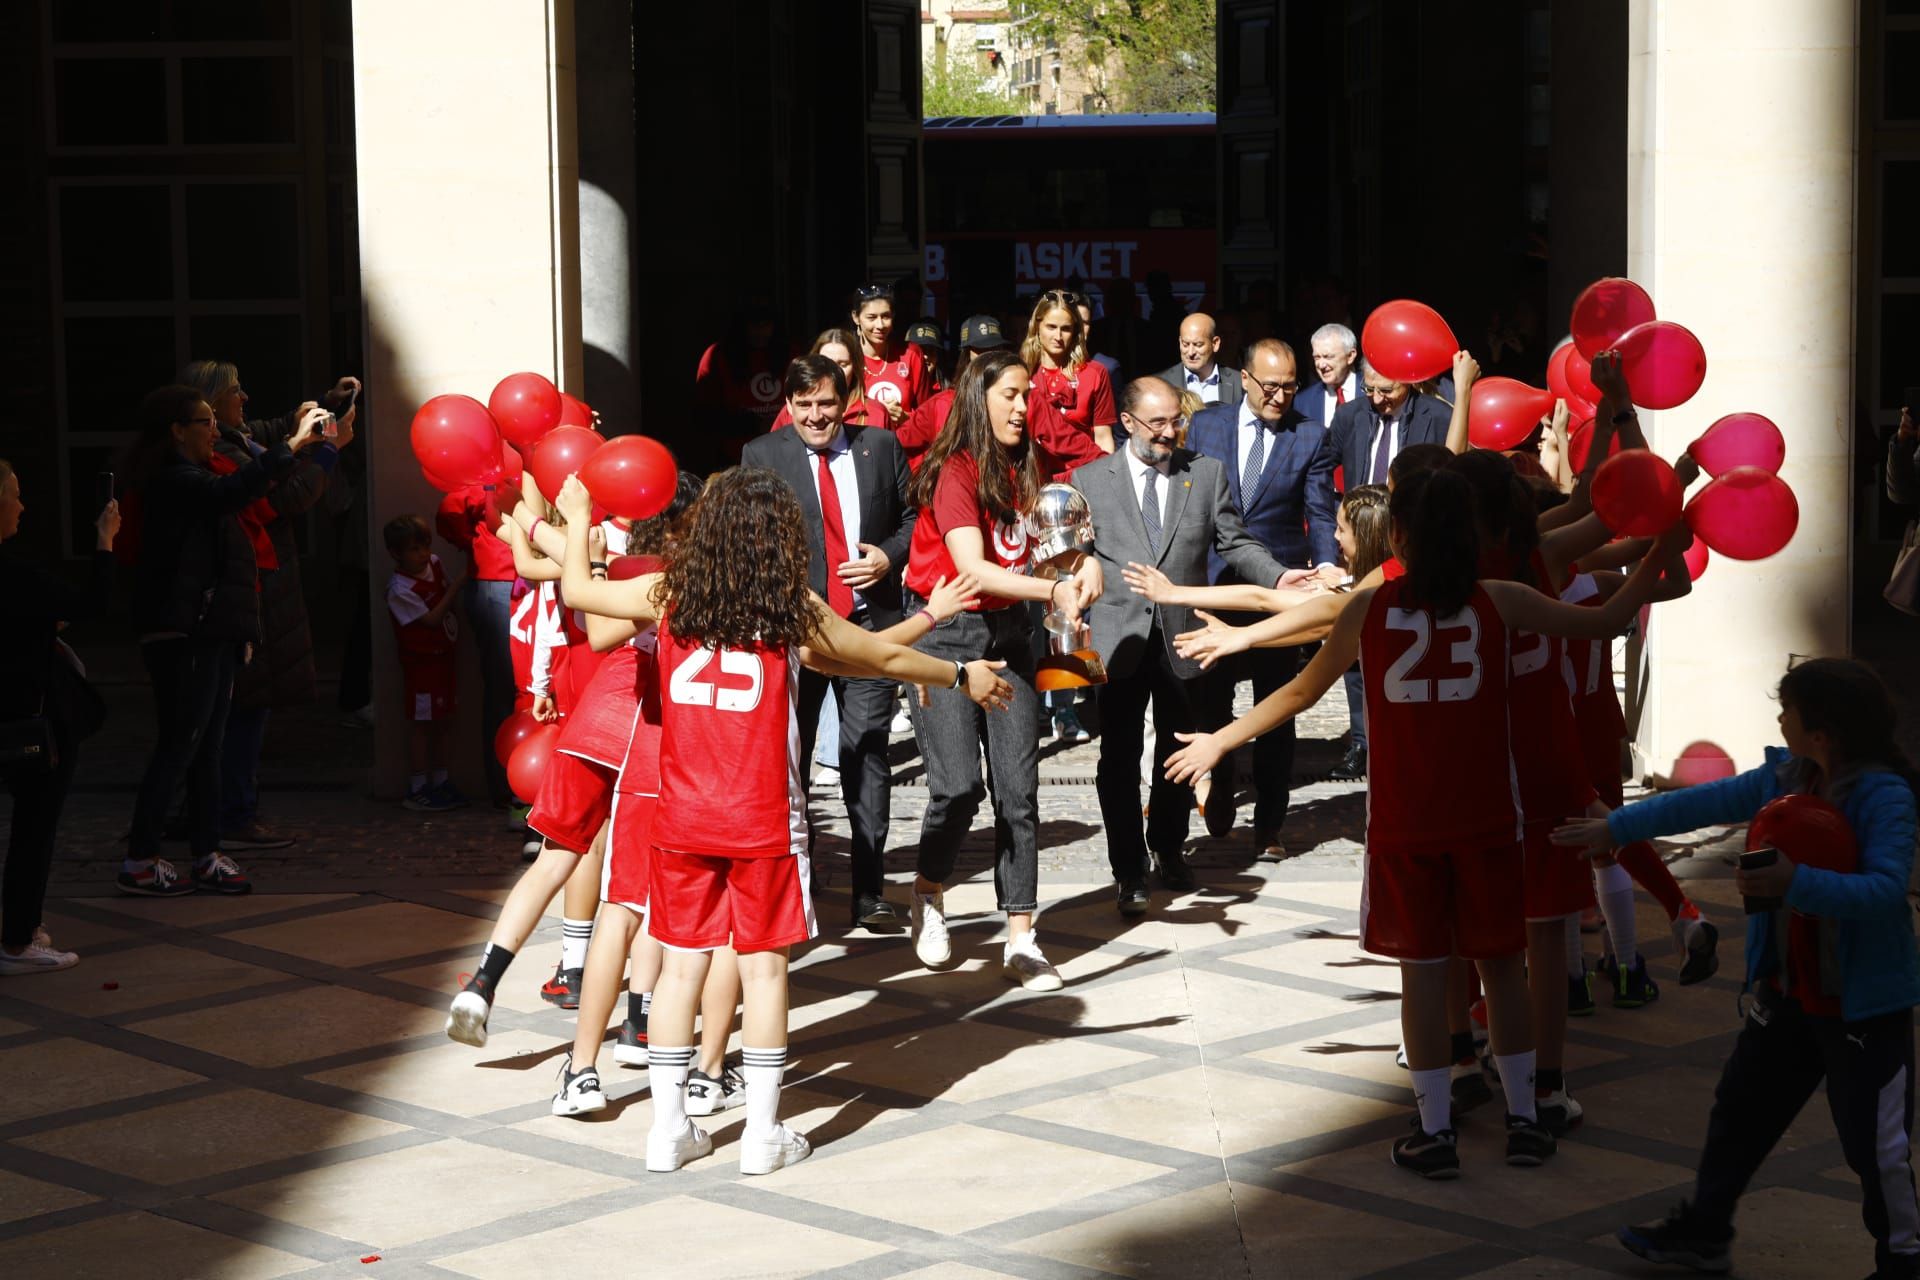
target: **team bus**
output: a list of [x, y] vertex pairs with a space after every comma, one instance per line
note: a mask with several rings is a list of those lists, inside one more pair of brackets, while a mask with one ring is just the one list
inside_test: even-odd
[[1211, 112], [1061, 116], [938, 117], [924, 120], [927, 240], [924, 279], [936, 316], [947, 319], [950, 282], [984, 274], [999, 278], [979, 283], [982, 290], [1005, 289], [1009, 269], [1013, 292], [1025, 294], [1079, 278], [1111, 292], [1120, 281], [1130, 282], [1137, 295], [1136, 315], [1147, 315], [1145, 283], [1150, 272], [1165, 271], [1186, 308], [1203, 302], [1215, 278], [1216, 239], [1215, 118]]

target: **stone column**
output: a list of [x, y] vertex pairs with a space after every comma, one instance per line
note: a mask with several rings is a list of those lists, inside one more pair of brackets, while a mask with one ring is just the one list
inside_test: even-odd
[[[498, 378], [520, 369], [542, 372], [564, 387], [581, 386], [581, 359], [573, 55], [573, 0], [360, 0], [353, 13], [357, 173], [368, 403], [369, 504], [375, 623], [374, 705], [381, 722], [373, 786], [378, 794], [398, 794], [405, 770], [406, 734], [399, 731], [399, 676], [384, 604], [384, 524], [398, 513], [432, 514], [440, 496], [425, 483], [410, 450], [408, 428], [416, 407], [434, 394], [462, 393], [484, 401]], [[474, 649], [463, 641], [460, 715], [450, 739], [454, 778], [471, 797], [485, 795], [477, 750], [480, 692]], [[464, 559], [442, 543], [437, 548], [452, 572]]]
[[1665, 771], [1683, 746], [1696, 739], [1719, 743], [1742, 768], [1758, 763], [1762, 747], [1779, 741], [1771, 692], [1792, 654], [1844, 654], [1849, 641], [1851, 400], [1857, 29], [1855, 0], [1632, 0], [1629, 33], [1629, 273], [1651, 292], [1661, 317], [1685, 324], [1699, 336], [1709, 359], [1706, 384], [1688, 405], [1645, 417], [1655, 449], [1672, 458], [1718, 416], [1741, 409], [1762, 412], [1779, 425], [1788, 441], [1784, 477], [1800, 501], [1799, 532], [1781, 555], [1753, 564], [1715, 558], [1689, 599], [1655, 609], [1648, 644], [1648, 698], [1635, 745], [1641, 763]]

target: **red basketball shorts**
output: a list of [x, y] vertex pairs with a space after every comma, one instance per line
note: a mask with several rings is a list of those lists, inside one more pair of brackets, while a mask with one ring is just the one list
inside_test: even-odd
[[602, 895], [604, 901], [644, 908], [649, 903], [652, 823], [658, 796], [616, 792], [612, 809], [606, 864], [606, 878]]
[[402, 659], [404, 719], [418, 722], [436, 722], [451, 719], [457, 709], [456, 687], [457, 677], [453, 656], [449, 654], [442, 657]]
[[527, 819], [528, 826], [555, 846], [584, 855], [612, 812], [615, 771], [575, 756], [556, 751], [552, 753]]
[[1592, 873], [1592, 863], [1577, 850], [1552, 844], [1550, 837], [1559, 820], [1526, 823], [1524, 827], [1524, 916], [1527, 921], [1545, 921], [1583, 910], [1596, 904]]
[[771, 950], [813, 938], [818, 931], [805, 886], [805, 856], [798, 854], [770, 857], [734, 858], [669, 851], [654, 847], [649, 867], [648, 930], [661, 944], [684, 950], [710, 950], [729, 945], [741, 953]]
[[1519, 843], [1471, 853], [1400, 853], [1365, 856], [1361, 916], [1362, 945], [1367, 952], [1403, 960], [1436, 961], [1455, 954], [1479, 960], [1523, 952], [1526, 940], [1523, 917], [1523, 856]]

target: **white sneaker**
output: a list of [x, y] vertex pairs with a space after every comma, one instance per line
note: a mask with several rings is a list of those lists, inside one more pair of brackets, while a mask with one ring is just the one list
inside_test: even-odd
[[719, 1077], [710, 1076], [696, 1068], [690, 1071], [685, 1092], [685, 1109], [689, 1116], [709, 1116], [744, 1105], [746, 1098], [746, 1083], [740, 1070], [729, 1064], [724, 1066]]
[[1026, 990], [1043, 992], [1059, 990], [1064, 985], [1057, 971], [1041, 952], [1038, 946], [1036, 933], [1031, 930], [1006, 943], [1003, 952], [1003, 973], [1009, 980], [1017, 982]]
[[552, 1103], [552, 1114], [562, 1117], [580, 1115], [605, 1109], [606, 1100], [596, 1068], [590, 1066], [577, 1073], [571, 1070], [571, 1054], [562, 1061], [560, 1076], [561, 1083]]
[[898, 735], [912, 732], [912, 722], [909, 714], [904, 707], [897, 707], [889, 727], [890, 734]]
[[33, 940], [16, 955], [0, 949], [0, 976], [19, 976], [28, 974], [53, 972], [75, 966], [79, 958], [76, 953], [59, 951]]
[[650, 1131], [647, 1141], [646, 1168], [652, 1172], [674, 1172], [690, 1161], [711, 1154], [713, 1147], [712, 1138], [704, 1131], [688, 1119], [682, 1132], [677, 1135], [662, 1133], [657, 1129]]
[[488, 1037], [487, 1024], [491, 1004], [477, 991], [469, 989], [456, 994], [451, 1003], [446, 1026], [446, 1034], [453, 1040], [478, 1048], [485, 1047]]
[[944, 914], [944, 891], [929, 895], [916, 892], [912, 894], [911, 929], [915, 954], [924, 966], [934, 968], [947, 964], [951, 958], [950, 936]]
[[744, 1175], [757, 1175], [769, 1173], [804, 1160], [811, 1154], [812, 1148], [807, 1138], [783, 1125], [777, 1125], [772, 1134], [766, 1137], [743, 1136], [740, 1145], [740, 1172]]
[[1584, 1115], [1583, 1107], [1571, 1097], [1564, 1087], [1545, 1096], [1536, 1097], [1536, 1109], [1539, 1122], [1557, 1138], [1581, 1124]]
[[838, 768], [831, 766], [820, 766], [813, 779], [814, 786], [837, 786], [840, 782], [841, 776]]

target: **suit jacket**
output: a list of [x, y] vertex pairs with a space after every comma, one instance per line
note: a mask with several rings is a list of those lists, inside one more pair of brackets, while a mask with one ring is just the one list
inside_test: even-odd
[[[1265, 454], [1263, 471], [1251, 494], [1242, 493], [1238, 444], [1239, 406], [1213, 405], [1193, 417], [1186, 447], [1222, 463], [1231, 500], [1247, 530], [1274, 558], [1292, 569], [1337, 562], [1334, 493], [1332, 483], [1333, 455], [1327, 447], [1329, 429], [1292, 412], [1279, 425]], [[1242, 580], [1228, 577], [1230, 563], [1216, 552], [1210, 553], [1210, 572], [1214, 582]], [[1271, 578], [1258, 585], [1273, 586]]]
[[[1330, 425], [1325, 410], [1325, 406], [1332, 393], [1316, 376], [1311, 378], [1296, 396], [1293, 408], [1310, 421]], [[1365, 397], [1356, 371], [1354, 392], [1346, 403], [1364, 402]]]
[[[1216, 364], [1220, 379], [1220, 400], [1216, 403], [1237, 407], [1244, 398], [1244, 386], [1240, 372], [1221, 364]], [[1179, 391], [1186, 390], [1184, 365], [1177, 363], [1156, 375]]]
[[1225, 470], [1217, 460], [1176, 449], [1170, 462], [1159, 552], [1151, 552], [1125, 446], [1111, 455], [1075, 470], [1071, 481], [1089, 501], [1095, 532], [1094, 551], [1100, 561], [1107, 588], [1088, 613], [1094, 643], [1112, 677], [1128, 676], [1140, 665], [1155, 623], [1175, 671], [1186, 679], [1199, 675], [1199, 665], [1173, 654], [1172, 637], [1194, 626], [1189, 608], [1155, 605], [1127, 588], [1121, 572], [1129, 561], [1158, 566], [1176, 585], [1199, 585], [1208, 582], [1208, 557], [1219, 554], [1248, 580], [1272, 584], [1283, 569], [1246, 530], [1229, 497]]
[[[886, 577], [861, 591], [874, 629], [887, 628], [902, 620], [902, 580], [918, 510], [908, 500], [909, 470], [902, 450], [889, 430], [845, 425], [859, 493], [860, 541], [880, 547], [891, 561]], [[812, 452], [790, 424], [748, 442], [742, 453], [742, 465], [762, 467], [776, 472], [795, 492], [807, 524], [810, 586], [824, 599], [826, 595], [827, 573], [824, 526], [815, 480], [817, 468]], [[850, 559], [859, 557], [858, 547], [848, 546]]]
[[[1343, 479], [1348, 490], [1370, 481], [1370, 472], [1377, 443], [1376, 430], [1379, 418], [1367, 400], [1360, 398], [1343, 405], [1336, 411], [1332, 425], [1330, 447], [1337, 462], [1344, 468]], [[1405, 407], [1400, 447], [1420, 443], [1445, 444], [1452, 410], [1438, 399], [1412, 392]]]

